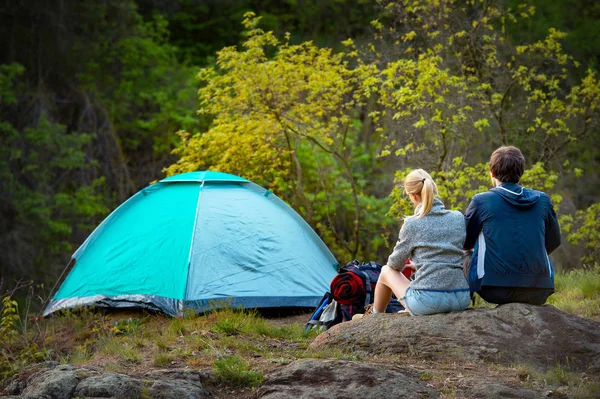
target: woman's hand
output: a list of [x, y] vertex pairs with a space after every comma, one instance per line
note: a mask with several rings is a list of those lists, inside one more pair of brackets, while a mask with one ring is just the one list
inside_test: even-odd
[[408, 259], [404, 267], [407, 268], [409, 268], [413, 270], [413, 272], [416, 271], [416, 267], [414, 263], [409, 259]]

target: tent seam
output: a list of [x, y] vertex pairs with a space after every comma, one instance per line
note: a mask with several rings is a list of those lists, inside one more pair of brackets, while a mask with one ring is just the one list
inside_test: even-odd
[[[202, 181], [200, 185], [198, 196], [197, 204], [194, 215], [194, 223], [191, 237], [190, 250], [188, 255], [187, 268], [188, 266], [187, 272], [184, 291], [183, 295], [183, 299], [181, 301], [181, 307], [183, 307], [183, 303], [185, 302], [187, 294], [187, 290], [190, 276], [191, 262], [196, 233], [196, 229], [198, 220], [198, 213], [199, 207], [204, 185], [204, 181]], [[179, 309], [180, 314], [182, 311], [182, 309]]]

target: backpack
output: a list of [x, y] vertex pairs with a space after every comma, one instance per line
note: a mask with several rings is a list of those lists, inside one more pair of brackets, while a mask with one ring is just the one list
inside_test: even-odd
[[[343, 301], [335, 297], [335, 287], [330, 287], [333, 293], [334, 299], [337, 299], [340, 305], [343, 321], [350, 321], [354, 315], [364, 313], [365, 307], [373, 303], [374, 299], [375, 288], [382, 268], [382, 265], [372, 261], [367, 263], [363, 263], [356, 260], [353, 261], [340, 268], [338, 276], [344, 273], [352, 273], [357, 276], [363, 281], [364, 295], [358, 295], [355, 300], [349, 301]], [[396, 298], [392, 297], [386, 309], [385, 313], [395, 313], [405, 309]], [[332, 285], [336, 279], [334, 278]]]
[[314, 329], [320, 332], [327, 330], [332, 326], [341, 322], [342, 320], [342, 315], [340, 307], [331, 294], [327, 292], [320, 301], [318, 306], [311, 316], [306, 326], [305, 331], [307, 334], [310, 330]]
[[[305, 332], [315, 329], [321, 332], [341, 322], [351, 321], [354, 315], [364, 313], [365, 307], [373, 303], [375, 287], [383, 266], [374, 262], [364, 263], [355, 260], [338, 269], [338, 274], [332, 281], [330, 285], [331, 292], [326, 292], [307, 324]], [[394, 313], [405, 309], [396, 298], [392, 298], [386, 309], [386, 313]], [[349, 288], [356, 288], [356, 293], [348, 289], [340, 291], [340, 281]]]

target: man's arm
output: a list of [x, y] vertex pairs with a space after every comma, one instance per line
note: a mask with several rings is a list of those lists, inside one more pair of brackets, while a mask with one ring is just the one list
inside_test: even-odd
[[411, 235], [408, 231], [409, 229], [407, 221], [405, 221], [399, 232], [399, 237], [396, 245], [392, 253], [389, 257], [387, 263], [388, 266], [399, 271], [405, 266], [406, 262], [409, 258], [412, 249], [409, 240]]
[[549, 207], [549, 212], [546, 219], [545, 224], [545, 245], [548, 255], [561, 245], [561, 237], [560, 230], [556, 214], [553, 207], [552, 203], [548, 197]]
[[480, 217], [480, 213], [476, 204], [475, 196], [471, 201], [465, 213], [466, 233], [466, 238], [463, 247], [464, 250], [469, 250], [473, 249], [476, 241], [482, 229], [482, 222]]

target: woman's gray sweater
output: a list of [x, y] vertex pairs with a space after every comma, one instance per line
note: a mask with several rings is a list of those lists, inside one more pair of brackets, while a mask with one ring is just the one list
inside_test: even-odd
[[[430, 212], [422, 218], [415, 216], [408, 217], [404, 222], [399, 234], [398, 242], [388, 260], [387, 265], [401, 271], [409, 257], [416, 267], [415, 279], [409, 284], [412, 289], [434, 290], [459, 290], [468, 289], [468, 284], [464, 276], [462, 265], [462, 248], [465, 240], [466, 230], [464, 217], [460, 212], [447, 210], [439, 199], [435, 198]], [[419, 205], [414, 212], [417, 213], [421, 205]]]

